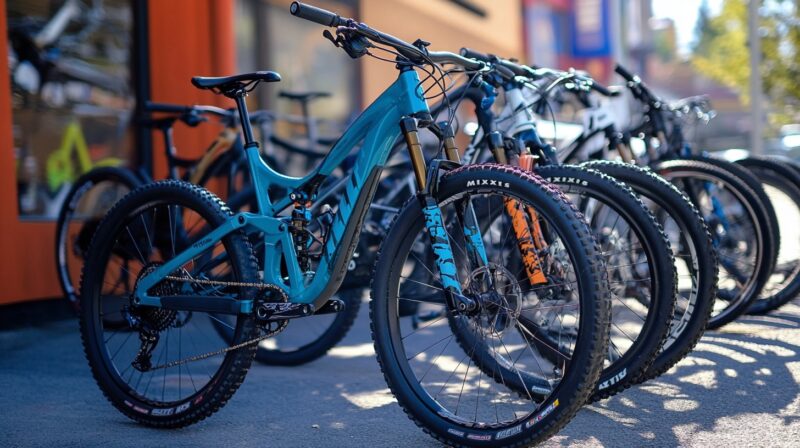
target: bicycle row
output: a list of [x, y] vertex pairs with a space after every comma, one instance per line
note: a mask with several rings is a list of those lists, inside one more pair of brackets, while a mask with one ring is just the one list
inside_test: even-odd
[[[284, 174], [287, 162], [271, 156], [254, 138], [253, 125], [275, 120], [267, 111], [248, 112], [245, 96], [261, 82], [279, 82], [279, 74], [266, 71], [216, 78], [193, 77], [192, 84], [235, 100], [236, 110], [201, 107], [152, 106], [163, 115], [147, 123], [164, 133], [172, 180], [154, 181], [114, 169], [75, 185], [60, 219], [57, 254], [66, 296], [79, 304], [82, 340], [96, 382], [115, 408], [138, 422], [155, 427], [182, 427], [206, 418], [224, 406], [242, 382], [253, 360], [274, 365], [299, 365], [324, 355], [351, 328], [366, 289], [371, 289], [370, 320], [376, 355], [390, 390], [411, 419], [434, 438], [456, 446], [513, 446], [537, 443], [557, 433], [585, 403], [603, 399], [662, 374], [689, 353], [707, 328], [719, 328], [745, 312], [766, 313], [797, 295], [799, 265], [793, 253], [779, 257], [781, 245], [797, 243], [794, 233], [787, 239], [771, 198], [784, 194], [784, 204], [799, 205], [800, 171], [791, 163], [756, 157], [733, 163], [693, 152], [682, 133], [687, 117], [709, 118], [709, 105], [699, 97], [671, 105], [660, 99], [637, 77], [618, 67], [626, 89], [606, 88], [580, 72], [532, 67], [463, 48], [460, 54], [432, 51], [420, 38], [412, 44], [325, 10], [294, 2], [290, 13], [336, 30], [323, 35], [354, 59], [369, 56], [395, 64], [398, 78], [343, 133], [310, 171], [301, 178]], [[199, 162], [176, 157], [170, 129], [178, 120], [196, 126], [207, 114], [223, 118], [224, 130]], [[571, 103], [585, 109], [585, 129], [575, 142], [559, 150], [542, 139], [536, 126], [549, 109]], [[478, 128], [465, 137], [455, 124], [458, 106], [472, 104]], [[306, 146], [282, 145], [295, 155], [316, 159], [325, 143], [310, 135]], [[613, 118], [626, 94], [643, 106], [624, 120]], [[225, 202], [200, 185], [222, 184]], [[80, 204], [83, 199], [99, 213], [87, 218]], [[80, 288], [76, 288], [76, 266], [82, 265]], [[108, 201], [99, 201], [99, 192], [111, 192]], [[470, 143], [461, 151], [456, 143], [467, 138]]]

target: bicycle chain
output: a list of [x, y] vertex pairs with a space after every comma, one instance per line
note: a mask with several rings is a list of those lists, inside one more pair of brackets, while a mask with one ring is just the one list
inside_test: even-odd
[[[278, 333], [284, 329], [289, 322], [288, 321], [280, 321], [280, 325], [274, 330], [268, 331], [256, 338], [231, 346], [222, 349], [169, 362], [151, 367], [148, 371], [170, 368], [205, 359], [243, 348], [250, 345], [258, 343]], [[279, 286], [261, 282], [233, 282], [217, 280], [201, 279], [196, 279], [189, 277], [165, 276], [166, 280], [196, 283], [196, 284], [253, 288], [261, 290], [269, 290], [278, 293], [285, 303], [288, 298], [285, 293]]]

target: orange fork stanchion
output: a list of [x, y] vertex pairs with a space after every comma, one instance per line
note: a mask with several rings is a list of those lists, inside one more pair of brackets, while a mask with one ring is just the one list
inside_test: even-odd
[[[537, 253], [547, 247], [536, 211], [529, 205], [524, 212], [520, 213], [521, 205], [518, 201], [510, 199], [504, 199], [505, 210], [511, 218], [521, 257], [530, 283], [534, 285], [546, 283], [547, 279], [541, 268], [541, 261]], [[502, 140], [497, 145], [497, 139], [489, 138], [491, 149], [497, 162], [503, 164], [509, 164], [502, 144]], [[526, 171], [532, 171], [535, 160], [534, 156], [528, 153], [519, 155], [519, 166]]]

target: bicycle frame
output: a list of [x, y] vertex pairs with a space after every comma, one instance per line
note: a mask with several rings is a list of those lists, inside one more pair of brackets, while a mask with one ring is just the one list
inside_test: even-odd
[[[347, 265], [356, 246], [358, 233], [378, 183], [381, 171], [395, 142], [400, 135], [398, 124], [411, 117], [429, 112], [416, 71], [409, 69], [401, 69], [398, 79], [380, 95], [343, 134], [317, 168], [304, 177], [290, 177], [277, 172], [261, 159], [258, 145], [253, 139], [243, 98], [237, 98], [244, 129], [246, 154], [260, 212], [236, 214], [191, 246], [140, 279], [134, 293], [134, 301], [142, 305], [234, 314], [252, 312], [253, 299], [238, 300], [234, 297], [196, 296], [153, 297], [146, 292], [170, 274], [233, 232], [242, 229], [252, 232], [262, 232], [264, 244], [263, 282], [278, 285], [287, 293], [290, 302], [320, 307], [334, 294], [345, 275]], [[317, 185], [331, 173], [359, 143], [362, 143], [343, 195], [316, 271], [312, 273], [301, 272], [287, 218], [277, 215], [297, 200], [308, 201], [313, 200]], [[430, 199], [423, 206], [426, 225], [432, 238], [436, 263], [446, 290], [460, 296], [461, 290], [449, 241], [445, 232], [440, 209]], [[272, 185], [285, 188], [294, 193], [273, 202], [267, 193]], [[423, 184], [418, 183], [421, 197], [427, 194]], [[285, 261], [286, 277], [281, 272], [281, 261]], [[421, 167], [425, 173], [424, 158]]]

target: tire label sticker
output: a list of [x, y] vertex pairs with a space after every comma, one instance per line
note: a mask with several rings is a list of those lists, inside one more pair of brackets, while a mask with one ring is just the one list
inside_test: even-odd
[[495, 438], [497, 440], [504, 439], [513, 436], [522, 432], [522, 425], [517, 425], [517, 426], [504, 430], [497, 432]]
[[502, 182], [494, 180], [479, 179], [477, 180], [468, 180], [466, 184], [467, 187], [484, 186], [493, 186], [506, 188], [510, 188], [510, 184], [507, 182]]
[[598, 388], [599, 390], [603, 390], [617, 383], [621, 380], [626, 377], [627, 369], [625, 368], [611, 378], [607, 380], [600, 384]]
[[530, 420], [525, 424], [526, 429], [531, 427], [542, 420], [548, 415], [557, 407], [559, 406], [559, 401], [557, 398], [555, 401], [544, 409], [536, 416]]
[[447, 432], [449, 433], [460, 437], [464, 437], [465, 433], [462, 431], [457, 430], [453, 428], [448, 428]]
[[588, 181], [574, 178], [570, 177], [565, 177], [560, 176], [556, 177], [548, 177], [546, 180], [549, 182], [557, 184], [573, 184], [585, 186], [588, 186]]

